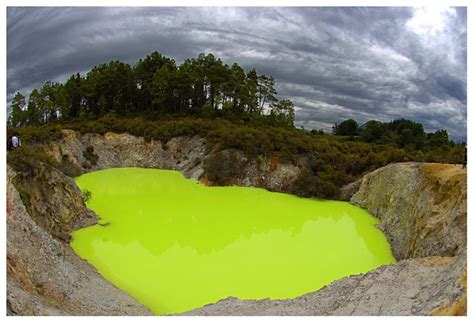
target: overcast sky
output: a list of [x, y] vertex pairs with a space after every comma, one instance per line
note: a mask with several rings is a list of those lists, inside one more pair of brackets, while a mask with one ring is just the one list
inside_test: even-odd
[[279, 98], [290, 98], [296, 106], [296, 124], [307, 129], [322, 129], [329, 132], [333, 123], [352, 118], [361, 124], [371, 119], [386, 121], [404, 117], [423, 123], [427, 132], [445, 128], [455, 140], [466, 139], [467, 114], [466, 95], [467, 71], [466, 9], [460, 8], [218, 8], [7, 8], [7, 61], [8, 101], [18, 89], [25, 95], [48, 80], [63, 81], [72, 73], [85, 73], [94, 65], [117, 59], [131, 64], [155, 50], [181, 63], [184, 59], [211, 52], [228, 64], [238, 62], [247, 71], [254, 66], [259, 74], [274, 75]]

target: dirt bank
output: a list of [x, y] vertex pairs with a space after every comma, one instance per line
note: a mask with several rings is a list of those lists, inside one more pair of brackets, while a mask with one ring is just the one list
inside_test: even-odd
[[[9, 310], [15, 315], [152, 315], [149, 311], [126, 293], [118, 289], [108, 282], [88, 263], [77, 256], [67, 243], [55, 236], [56, 231], [54, 226], [41, 226], [27, 211], [21, 200], [18, 192], [13, 183], [17, 174], [8, 167], [7, 172], [8, 181], [7, 186], [7, 297]], [[76, 213], [70, 211], [72, 222], [79, 223], [81, 211], [79, 203]], [[51, 182], [52, 188], [60, 190], [68, 187], [60, 182]], [[70, 198], [65, 194], [63, 199], [66, 203], [74, 201], [76, 197]], [[54, 222], [44, 219], [46, 223]], [[54, 202], [48, 206], [55, 206]], [[71, 225], [72, 229], [78, 225]]]
[[182, 314], [183, 315], [311, 315], [319, 316], [324, 315], [431, 315], [465, 315], [466, 311], [466, 258], [464, 254], [458, 257], [433, 257], [404, 260], [395, 265], [382, 266], [366, 274], [353, 276], [341, 279], [315, 292], [309, 293], [294, 299], [282, 300], [242, 300], [231, 298]]
[[[398, 259], [417, 258], [404, 260], [395, 265], [385, 266], [365, 274], [342, 279], [320, 290], [291, 300], [277, 301], [270, 300], [250, 301], [228, 299], [185, 314], [198, 315], [366, 315], [372, 314], [393, 315], [465, 314], [466, 290], [466, 171], [454, 165], [403, 163], [389, 165], [367, 175], [356, 185], [352, 185], [346, 194], [353, 202], [370, 211], [381, 219], [381, 227], [389, 238], [394, 254]], [[89, 264], [78, 257], [68, 245], [69, 233], [80, 227], [95, 223], [98, 217], [84, 206], [81, 193], [72, 179], [59, 170], [40, 163], [35, 165], [33, 173], [23, 174], [8, 168], [7, 203], [7, 292], [8, 308], [12, 313], [22, 315], [145, 315], [151, 313], [132, 298], [103, 279]], [[166, 145], [125, 134], [82, 134], [65, 130], [63, 139], [45, 145], [45, 151], [59, 163], [66, 160], [82, 173], [113, 167], [149, 167], [179, 170], [186, 176], [210, 183], [203, 164], [216, 153], [199, 137], [181, 137], [171, 139]], [[246, 159], [239, 151], [228, 150], [221, 153], [223, 158], [244, 166], [231, 180], [236, 185], [259, 186], [278, 191], [285, 191], [300, 173], [304, 163], [284, 163], [271, 158]]]
[[424, 163], [399, 163], [380, 168], [364, 177], [357, 192], [353, 196], [351, 201], [357, 205], [368, 210], [372, 214], [381, 219], [380, 227], [386, 234], [391, 244], [394, 256], [398, 259], [414, 258], [430, 256], [454, 256], [465, 248], [467, 236], [467, 170], [460, 165]]

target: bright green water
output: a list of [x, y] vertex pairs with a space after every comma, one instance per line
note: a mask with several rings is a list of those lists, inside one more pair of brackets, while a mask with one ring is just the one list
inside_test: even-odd
[[80, 176], [76, 180], [79, 187], [93, 193], [87, 205], [102, 217], [100, 224], [73, 232], [72, 248], [82, 257], [86, 259], [107, 279], [130, 294], [157, 314], [177, 313], [189, 310], [232, 296], [244, 299], [270, 298], [275, 299], [292, 298], [318, 289], [344, 276], [366, 272], [381, 265], [395, 262], [385, 237], [374, 225], [378, 221], [366, 212], [348, 203], [335, 201], [321, 201], [299, 198], [288, 194], [272, 193], [263, 189], [240, 187], [207, 187], [193, 180], [186, 179], [176, 171], [130, 168], [104, 170]]

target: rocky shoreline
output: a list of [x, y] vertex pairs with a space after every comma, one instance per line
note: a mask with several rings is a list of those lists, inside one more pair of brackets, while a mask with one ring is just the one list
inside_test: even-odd
[[466, 205], [467, 187], [466, 169], [456, 165], [421, 163], [398, 163], [386, 166], [364, 176], [351, 199], [352, 203], [366, 209], [381, 220], [380, 229], [386, 233], [395, 257], [400, 260], [397, 264], [382, 266], [366, 274], [352, 276], [341, 279], [317, 291], [289, 300], [242, 300], [230, 298], [181, 315], [466, 315], [467, 305], [466, 217], [467, 213]]
[[[385, 166], [369, 174], [345, 191], [345, 196], [381, 219], [380, 227], [388, 237], [393, 252], [399, 263], [378, 268], [366, 274], [348, 277], [335, 282], [318, 291], [290, 300], [240, 300], [232, 298], [188, 312], [183, 315], [431, 315], [435, 314], [466, 315], [466, 245], [467, 189], [466, 170], [457, 165], [418, 163], [399, 163]], [[72, 179], [61, 172], [39, 163], [35, 167], [35, 177], [17, 173], [7, 165], [7, 299], [9, 312], [16, 315], [151, 315], [148, 310], [131, 297], [108, 282], [91, 266], [76, 255], [68, 245], [69, 233], [79, 228], [96, 223], [98, 217], [85, 207], [81, 193]], [[45, 152], [59, 163], [65, 158], [83, 173], [113, 167], [147, 167], [180, 170], [186, 177], [197, 179], [209, 184], [203, 165], [212, 153], [200, 137], [180, 137], [171, 139], [166, 145], [125, 134], [84, 134], [64, 129], [62, 139], [44, 145]], [[281, 192], [294, 181], [304, 165], [304, 159], [299, 163], [281, 163], [272, 159], [246, 160], [243, 155], [237, 155], [246, 165], [242, 174], [234, 179], [234, 185], [257, 186]], [[96, 156], [91, 163], [90, 153]]]

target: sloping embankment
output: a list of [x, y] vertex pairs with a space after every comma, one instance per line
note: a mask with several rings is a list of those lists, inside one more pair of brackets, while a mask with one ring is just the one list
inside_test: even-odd
[[391, 244], [393, 253], [397, 259], [416, 258], [431, 256], [453, 256], [466, 247], [467, 231], [467, 171], [459, 165], [419, 163], [399, 163], [380, 168], [364, 177], [357, 192], [353, 196], [351, 201], [381, 219], [380, 227], [386, 234]]
[[[7, 172], [8, 179], [7, 188], [7, 303], [9, 311], [17, 315], [152, 315], [149, 311], [130, 296], [102, 278], [92, 266], [77, 256], [67, 243], [58, 238], [64, 236], [66, 227], [74, 227], [81, 223], [93, 223], [96, 219], [94, 214], [89, 214], [82, 201], [74, 206], [75, 199], [80, 193], [68, 195], [67, 193], [59, 196], [42, 196], [50, 207], [63, 202], [64, 209], [51, 213], [46, 209], [44, 214], [34, 211], [38, 214], [34, 217], [28, 213], [13, 183], [17, 175], [8, 167]], [[53, 189], [66, 191], [70, 184], [64, 176], [57, 178], [52, 177], [44, 185], [51, 186], [49, 192]], [[61, 231], [59, 224], [63, 221], [68, 221], [71, 225], [63, 226]], [[35, 191], [40, 194], [41, 188], [37, 187]], [[67, 207], [73, 207], [75, 211], [69, 211]]]
[[[184, 314], [191, 315], [365, 315], [373, 314], [394, 315], [466, 314], [466, 171], [455, 165], [405, 163], [389, 165], [365, 176], [352, 200], [381, 218], [381, 226], [389, 238], [395, 256], [400, 259], [429, 256], [433, 257], [404, 260], [395, 265], [381, 267], [367, 274], [345, 278], [318, 291], [290, 300], [275, 300], [245, 301], [229, 299]], [[70, 231], [97, 222], [95, 214], [86, 208], [79, 190], [72, 179], [42, 163], [38, 163], [28, 174], [16, 173], [9, 167], [7, 173], [7, 297], [9, 311], [19, 315], [145, 315], [151, 313], [127, 294], [108, 283], [89, 264], [78, 257], [67, 244]], [[124, 134], [82, 135], [72, 131], [66, 131], [63, 139], [46, 145], [46, 151], [60, 163], [65, 157], [83, 172], [114, 167], [151, 167], [180, 170], [187, 177], [206, 179], [202, 163], [209, 155], [201, 138], [174, 138], [164, 146], [159, 142], [145, 143], [143, 139]], [[257, 184], [275, 190], [283, 190], [299, 174], [299, 165], [274, 163], [270, 160], [247, 162], [244, 173], [235, 179], [235, 184], [250, 186]], [[97, 159], [91, 164], [86, 151], [90, 145]]]

